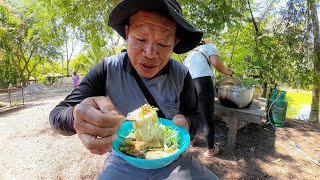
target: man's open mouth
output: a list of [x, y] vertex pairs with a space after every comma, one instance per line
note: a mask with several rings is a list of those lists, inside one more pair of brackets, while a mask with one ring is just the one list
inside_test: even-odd
[[152, 69], [156, 67], [155, 65], [141, 64], [140, 64], [143, 68], [148, 69]]

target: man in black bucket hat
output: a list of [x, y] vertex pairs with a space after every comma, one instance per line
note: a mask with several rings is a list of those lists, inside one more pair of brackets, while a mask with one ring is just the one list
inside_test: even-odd
[[[171, 119], [176, 125], [186, 127], [191, 137], [203, 126], [202, 118], [197, 110], [197, 98], [190, 74], [185, 66], [171, 58], [172, 53], [184, 53], [194, 48], [202, 38], [202, 32], [190, 24], [183, 18], [181, 8], [178, 2], [174, 0], [124, 0], [119, 3], [110, 14], [108, 24], [120, 34], [127, 41], [127, 51], [104, 59], [90, 70], [76, 89], [54, 108], [50, 114], [50, 123], [53, 129], [61, 134], [68, 135], [77, 134], [84, 146], [94, 154], [103, 154], [113, 149], [111, 143], [116, 137], [116, 132], [125, 118], [124, 116], [146, 103], [159, 108], [158, 116], [163, 118]], [[218, 179], [215, 175], [190, 156], [186, 152], [170, 164], [160, 169], [140, 169], [130, 164], [113, 151], [111, 151], [106, 159], [104, 168], [98, 179]]]
[[198, 45], [197, 43], [201, 40], [203, 33], [188, 22], [182, 15], [182, 11], [180, 6], [178, 2], [174, 0], [154, 0], [150, 1], [142, 0], [125, 0], [120, 2], [111, 13], [109, 19], [108, 25], [115, 29], [125, 40], [125, 27], [130, 17], [137, 12], [141, 10], [153, 10], [161, 12], [166, 15], [173, 19], [177, 24], [177, 31], [176, 35], [179, 40], [178, 44], [175, 46], [173, 51], [178, 54], [184, 53], [189, 51]]

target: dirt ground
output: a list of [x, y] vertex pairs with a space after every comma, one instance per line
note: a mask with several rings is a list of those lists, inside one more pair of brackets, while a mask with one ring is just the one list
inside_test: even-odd
[[[20, 107], [0, 113], [0, 180], [17, 179], [95, 179], [103, 166], [103, 162], [107, 154], [101, 156], [92, 154], [84, 148], [76, 136], [62, 136], [54, 133], [50, 127], [48, 119], [49, 114], [56, 104], [68, 94], [71, 90], [53, 90], [26, 96], [27, 102], [25, 106]], [[280, 133], [276, 133], [270, 126], [250, 124], [238, 131], [236, 147], [233, 151], [227, 152], [225, 148], [228, 128], [223, 122], [219, 122], [216, 129], [216, 140], [222, 151], [215, 157], [209, 160], [204, 159], [203, 154], [205, 150], [205, 142], [203, 134], [198, 134], [196, 143], [190, 150], [191, 154], [199, 158], [204, 165], [205, 165], [222, 179], [320, 179], [320, 167], [309, 161], [295, 149], [281, 134], [285, 135], [292, 139], [300, 148], [314, 160], [320, 161], [320, 128], [303, 122], [290, 120], [282, 128], [278, 128]]]

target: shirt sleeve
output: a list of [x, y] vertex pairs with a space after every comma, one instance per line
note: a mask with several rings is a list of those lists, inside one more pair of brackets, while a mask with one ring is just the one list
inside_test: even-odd
[[184, 84], [183, 89], [180, 96], [180, 111], [186, 118], [188, 122], [189, 126], [189, 133], [192, 140], [193, 138], [197, 132], [198, 131], [203, 128], [203, 119], [202, 115], [198, 112], [198, 102], [196, 90], [192, 80], [192, 78], [189, 72], [188, 72], [184, 80]]
[[104, 61], [102, 61], [94, 66], [87, 74], [83, 79], [77, 88], [73, 90], [71, 94], [69, 95], [54, 108], [51, 112], [49, 116], [49, 121], [52, 128], [57, 132], [63, 135], [72, 135], [76, 133], [76, 132], [73, 126], [73, 112], [74, 106], [78, 104], [83, 100], [88, 97], [99, 96], [105, 96], [106, 94], [105, 90], [106, 78], [106, 71], [104, 67]]
[[220, 54], [218, 48], [212, 44], [209, 44], [208, 49], [209, 53], [208, 51], [208, 55], [209, 57], [213, 55], [218, 55], [216, 56], [220, 57]]

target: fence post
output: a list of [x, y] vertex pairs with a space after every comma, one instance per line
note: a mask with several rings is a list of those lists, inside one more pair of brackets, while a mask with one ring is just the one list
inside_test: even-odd
[[8, 107], [11, 107], [11, 102], [10, 89], [8, 89], [9, 102], [10, 106]]
[[22, 87], [22, 92], [21, 90], [22, 94], [22, 98], [23, 102], [22, 104], [24, 105], [24, 87]]

